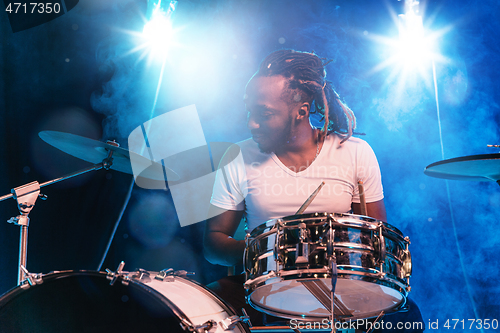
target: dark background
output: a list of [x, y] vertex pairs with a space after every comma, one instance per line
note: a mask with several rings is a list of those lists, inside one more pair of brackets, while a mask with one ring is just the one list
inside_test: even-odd
[[[242, 98], [245, 85], [265, 55], [281, 47], [316, 52], [321, 56], [333, 60], [327, 67], [328, 77], [357, 116], [360, 131], [376, 152], [381, 168], [389, 221], [410, 237], [414, 271], [411, 281], [413, 299], [419, 304], [425, 321], [460, 319], [500, 319], [499, 258], [498, 254], [500, 198], [499, 186], [492, 182], [447, 181], [426, 176], [422, 173], [426, 166], [442, 159], [431, 64], [427, 63], [404, 85], [393, 64], [375, 72], [376, 67], [394, 52], [376, 36], [398, 37], [394, 15], [404, 13], [403, 4], [397, 1], [180, 1], [173, 19], [180, 43], [170, 51], [154, 116], [191, 104], [196, 105], [207, 142], [222, 141], [236, 142], [249, 137]], [[147, 5], [146, 0], [81, 0], [74, 8], [56, 19], [30, 29], [13, 33], [6, 13], [0, 13], [0, 195], [7, 194], [11, 188], [36, 180], [43, 182], [90, 165], [47, 145], [37, 135], [42, 130], [63, 131], [98, 140], [117, 139], [125, 148], [131, 131], [150, 118], [161, 65], [129, 50], [136, 48], [136, 38], [130, 32], [142, 32]], [[443, 32], [435, 37], [445, 61], [436, 61], [436, 78], [445, 158], [498, 152], [486, 144], [499, 144], [500, 48], [500, 6], [497, 1], [442, 1], [423, 1], [420, 7], [426, 29]], [[41, 190], [49, 199], [38, 202], [30, 215], [28, 271], [47, 273], [54, 270], [96, 270], [126, 197], [133, 176], [113, 171], [100, 170]], [[195, 279], [205, 284], [224, 276], [227, 269], [207, 263], [202, 254], [203, 222], [180, 228], [169, 192], [135, 187], [103, 267], [113, 269], [124, 259], [128, 271], [139, 267], [149, 270], [171, 268], [196, 271]], [[18, 213], [15, 202], [10, 199], [0, 205], [0, 293], [16, 286], [19, 228], [5, 221]]]

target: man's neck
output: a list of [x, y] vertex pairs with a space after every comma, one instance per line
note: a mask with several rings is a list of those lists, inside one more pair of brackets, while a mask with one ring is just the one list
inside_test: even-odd
[[309, 127], [308, 131], [301, 131], [291, 138], [290, 142], [281, 149], [277, 150], [275, 153], [276, 155], [284, 165], [293, 170], [305, 169], [313, 162], [316, 157], [317, 153], [321, 147], [322, 142], [318, 143], [318, 131]]

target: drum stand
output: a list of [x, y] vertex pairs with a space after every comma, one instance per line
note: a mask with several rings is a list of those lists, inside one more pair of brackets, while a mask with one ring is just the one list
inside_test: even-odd
[[[330, 304], [331, 314], [331, 325], [332, 333], [336, 333], [335, 318], [335, 292], [338, 274], [337, 270], [336, 257], [334, 248], [333, 243], [334, 245], [334, 235], [335, 231], [332, 225], [332, 221], [330, 218], [329, 225], [330, 223], [330, 228], [328, 232], [328, 238], [327, 255], [329, 263], [329, 267], [331, 270], [332, 275], [331, 282]], [[339, 303], [345, 308], [342, 302], [341, 303], [339, 299], [337, 303]]]
[[[28, 215], [34, 206], [37, 199], [39, 197], [43, 200], [47, 200], [47, 196], [40, 194], [40, 188], [46, 186], [92, 171], [103, 169], [109, 170], [113, 162], [113, 150], [109, 150], [108, 155], [102, 162], [68, 175], [45, 182], [40, 184], [36, 181], [12, 189], [10, 194], [0, 197], [0, 202], [9, 198], [16, 199], [20, 213], [17, 217], [10, 218], [7, 222], [12, 223], [21, 227], [19, 249], [18, 283], [18, 285], [23, 285], [26, 280], [32, 286], [32, 280], [26, 268], [27, 262], [27, 247], [29, 219]], [[119, 144], [108, 141], [108, 144], [116, 146]]]

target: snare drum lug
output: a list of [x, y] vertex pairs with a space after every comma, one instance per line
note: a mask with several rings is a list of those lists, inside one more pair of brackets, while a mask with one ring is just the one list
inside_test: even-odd
[[411, 254], [408, 247], [409, 243], [407, 241], [405, 250], [403, 250], [402, 261], [403, 264], [402, 269], [403, 273], [403, 277], [409, 279], [412, 273], [412, 261]]
[[380, 245], [379, 252], [379, 268], [381, 273], [383, 273], [383, 266], [385, 262], [386, 256], [386, 247], [385, 238], [383, 234], [384, 227], [382, 222], [379, 226], [379, 247]]

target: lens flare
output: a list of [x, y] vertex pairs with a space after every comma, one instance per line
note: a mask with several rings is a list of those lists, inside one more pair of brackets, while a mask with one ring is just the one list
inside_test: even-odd
[[403, 91], [406, 86], [411, 83], [415, 84], [417, 78], [422, 78], [429, 89], [432, 89], [432, 63], [445, 63], [450, 61], [440, 53], [438, 45], [439, 39], [445, 34], [452, 29], [451, 25], [437, 31], [431, 31], [425, 28], [422, 17], [419, 12], [418, 7], [418, 1], [410, 0], [405, 0], [405, 14], [396, 15], [392, 12], [393, 20], [398, 27], [399, 36], [393, 38], [377, 35], [370, 35], [370, 38], [382, 46], [381, 52], [383, 60], [372, 69], [371, 73], [379, 72], [389, 67], [390, 71], [386, 81], [387, 86], [395, 81], [399, 92]]
[[153, 8], [149, 19], [145, 25], [143, 30], [142, 37], [144, 41], [144, 47], [148, 49], [152, 53], [153, 57], [159, 56], [164, 57], [167, 55], [175, 34], [172, 25], [171, 17], [176, 7], [177, 1], [171, 1], [164, 9], [166, 2], [159, 0], [156, 2], [153, 1], [152, 5], [148, 4], [148, 6]]
[[170, 19], [161, 15], [157, 15], [147, 22], [144, 28], [143, 33], [143, 37], [147, 45], [146, 47], [155, 55], [157, 54], [161, 56], [167, 55], [169, 48], [171, 44], [174, 33]]
[[174, 28], [172, 17], [176, 7], [177, 1], [149, 0], [148, 5], [147, 13], [144, 19], [145, 23], [142, 32], [134, 31], [126, 31], [124, 32], [134, 37], [136, 46], [125, 54], [126, 55], [141, 51], [138, 61], [142, 60], [147, 57], [148, 66], [154, 59], [164, 63], [172, 48], [178, 45], [176, 38], [179, 29]]

